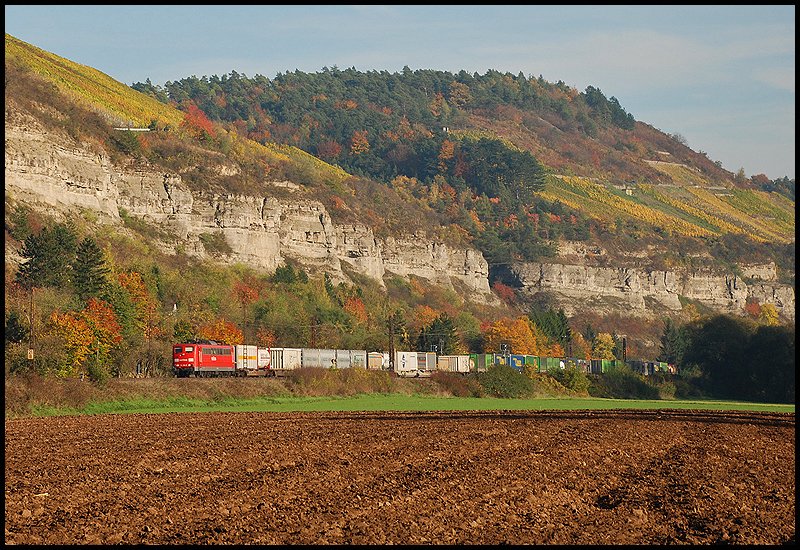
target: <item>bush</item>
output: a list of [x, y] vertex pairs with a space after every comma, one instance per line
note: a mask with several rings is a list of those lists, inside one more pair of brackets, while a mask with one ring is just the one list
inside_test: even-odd
[[548, 374], [554, 378], [565, 387], [573, 392], [580, 394], [587, 395], [591, 383], [587, 375], [570, 362], [566, 365], [564, 369], [556, 368], [548, 370]]
[[489, 367], [485, 373], [478, 373], [478, 380], [484, 391], [487, 396], [503, 398], [515, 398], [532, 396], [534, 389], [534, 384], [532, 380], [508, 365], [495, 365]]
[[643, 376], [634, 372], [626, 365], [611, 367], [606, 373], [594, 377], [588, 391], [591, 396], [605, 398], [640, 399], [659, 399], [659, 390], [645, 381]]
[[436, 371], [431, 374], [431, 379], [439, 388], [443, 392], [456, 397], [482, 397], [484, 393], [484, 389], [475, 376], [471, 375], [466, 376], [454, 373]]

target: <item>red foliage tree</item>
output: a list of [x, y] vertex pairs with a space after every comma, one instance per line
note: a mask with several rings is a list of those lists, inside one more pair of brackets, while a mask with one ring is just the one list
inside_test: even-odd
[[196, 138], [201, 139], [208, 137], [212, 137], [215, 135], [213, 125], [202, 110], [191, 101], [187, 106], [187, 110], [184, 115], [184, 119], [180, 125]]
[[342, 151], [342, 146], [338, 142], [331, 140], [320, 142], [317, 148], [317, 152], [320, 157], [327, 160], [336, 159], [339, 157]]

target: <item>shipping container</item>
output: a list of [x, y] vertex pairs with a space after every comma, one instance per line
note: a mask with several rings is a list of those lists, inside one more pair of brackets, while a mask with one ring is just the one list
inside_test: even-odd
[[366, 350], [348, 350], [350, 355], [350, 367], [355, 368], [366, 369], [367, 363], [367, 354]]
[[650, 363], [640, 360], [628, 360], [626, 364], [633, 372], [647, 376], [651, 375]]
[[284, 374], [289, 371], [297, 369], [301, 367], [301, 358], [302, 350], [299, 348], [272, 348], [269, 350], [271, 357], [271, 370], [276, 374]]
[[563, 362], [560, 358], [554, 357], [540, 357], [540, 372], [546, 372], [549, 370], [562, 368]]
[[482, 354], [470, 354], [469, 357], [470, 364], [469, 366], [470, 372], [486, 372], [490, 366], [494, 365], [494, 354], [490, 353], [484, 353]]
[[418, 367], [418, 353], [409, 351], [395, 351], [394, 371], [398, 376], [407, 377], [416, 377], [420, 375]]
[[581, 372], [588, 374], [590, 371], [590, 361], [586, 359], [576, 358], [568, 358], [567, 362], [572, 364], [575, 368]]
[[257, 346], [253, 345], [235, 345], [235, 362], [237, 371], [244, 373], [252, 372], [256, 372], [258, 368], [258, 357]]
[[438, 357], [437, 364], [437, 370], [445, 372], [462, 373], [468, 373], [470, 369], [469, 355], [443, 355]]
[[624, 365], [624, 362], [620, 360], [592, 359], [591, 362], [591, 372], [596, 374], [605, 373], [610, 369]]
[[534, 372], [540, 372], [540, 357], [533, 355], [524, 355], [524, 362], [527, 370]]
[[437, 369], [437, 354], [434, 352], [417, 352], [418, 368], [421, 374], [428, 375], [428, 376]]
[[260, 370], [270, 370], [272, 365], [271, 359], [270, 348], [257, 348], [257, 368]]
[[516, 354], [514, 355], [510, 355], [509, 360], [510, 366], [519, 372], [522, 372], [525, 364], [525, 356]]
[[389, 370], [389, 354], [384, 352], [368, 352], [368, 359], [367, 368], [371, 370]]

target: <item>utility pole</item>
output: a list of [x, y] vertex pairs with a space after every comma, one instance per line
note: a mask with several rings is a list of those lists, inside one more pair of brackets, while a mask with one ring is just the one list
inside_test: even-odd
[[30, 366], [33, 367], [34, 355], [34, 286], [31, 284], [30, 291], [29, 323], [29, 346], [27, 354], [28, 359], [30, 362]]
[[388, 320], [389, 340], [389, 370], [393, 372], [394, 370], [394, 357], [395, 353], [394, 344], [394, 334], [395, 330], [394, 317], [390, 316]]

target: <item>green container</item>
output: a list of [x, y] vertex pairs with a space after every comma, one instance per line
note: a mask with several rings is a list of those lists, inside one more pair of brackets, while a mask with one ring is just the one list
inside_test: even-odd
[[525, 367], [534, 372], [541, 372], [540, 367], [540, 358], [537, 356], [529, 355], [525, 355], [524, 358]]
[[560, 358], [554, 357], [540, 357], [542, 371], [545, 372], [551, 369], [556, 369], [560, 368]]

